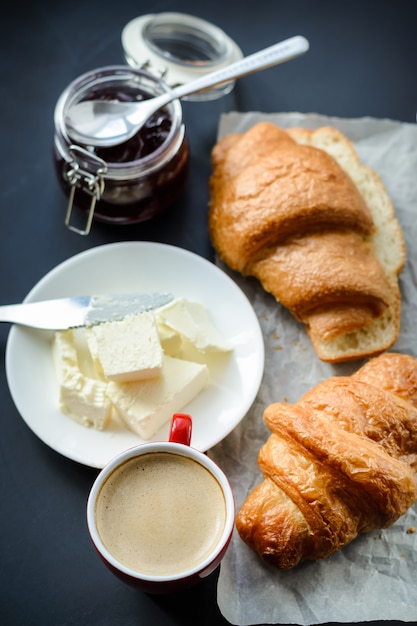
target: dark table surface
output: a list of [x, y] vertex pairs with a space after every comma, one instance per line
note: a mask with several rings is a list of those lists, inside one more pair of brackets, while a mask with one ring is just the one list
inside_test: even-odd
[[[21, 301], [36, 282], [58, 263], [90, 247], [116, 241], [157, 241], [176, 245], [213, 260], [207, 229], [208, 178], [210, 174], [210, 151], [215, 141], [219, 116], [226, 111], [289, 111], [312, 112], [343, 117], [375, 116], [414, 123], [417, 106], [417, 4], [412, 0], [355, 0], [343, 1], [257, 0], [252, 4], [238, 0], [198, 0], [166, 1], [100, 0], [63, 2], [44, 0], [33, 4], [7, 3], [0, 21], [1, 72], [0, 127], [0, 256], [1, 304]], [[203, 103], [184, 102], [183, 111], [191, 148], [191, 165], [186, 191], [171, 211], [154, 221], [125, 228], [95, 223], [89, 237], [82, 237], [64, 228], [66, 202], [54, 174], [52, 162], [53, 110], [60, 92], [77, 76], [96, 67], [124, 62], [120, 36], [124, 24], [139, 15], [164, 11], [179, 11], [203, 17], [224, 29], [247, 54], [299, 33], [310, 39], [311, 51], [297, 60], [239, 80], [233, 92], [220, 100]], [[79, 465], [45, 446], [24, 423], [12, 402], [3, 366], [0, 373], [1, 555], [0, 582], [0, 623], [4, 625], [127, 625], [226, 624], [216, 605], [216, 573], [194, 590], [171, 596], [149, 596], [119, 583], [99, 561], [90, 543], [85, 522], [86, 499], [97, 470]], [[6, 348], [9, 325], [0, 324], [1, 350]]]

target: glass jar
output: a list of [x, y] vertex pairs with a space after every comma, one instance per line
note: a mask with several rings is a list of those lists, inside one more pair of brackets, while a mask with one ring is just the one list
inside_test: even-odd
[[[122, 30], [122, 45], [127, 63], [132, 66], [145, 68], [153, 74], [162, 77], [167, 84], [172, 87], [186, 83], [208, 73], [222, 68], [242, 58], [243, 53], [236, 43], [219, 27], [205, 20], [195, 16], [176, 12], [165, 12], [143, 15], [133, 19]], [[212, 100], [223, 96], [233, 89], [235, 81], [230, 81], [188, 96], [186, 100]]]
[[[163, 81], [144, 70], [123, 65], [103, 67], [89, 72], [76, 79], [66, 88], [57, 101], [54, 116], [55, 129], [54, 146], [55, 166], [60, 183], [69, 200], [65, 221], [67, 227], [85, 236], [90, 230], [93, 218], [103, 222], [118, 224], [130, 224], [147, 220], [164, 211], [179, 197], [186, 181], [189, 154], [180, 101], [176, 100], [164, 107], [150, 118], [144, 127], [131, 139], [118, 146], [99, 148], [73, 143], [65, 122], [67, 112], [71, 106], [81, 101], [91, 99], [130, 101], [147, 99], [170, 89]], [[75, 216], [74, 205], [82, 210]]]

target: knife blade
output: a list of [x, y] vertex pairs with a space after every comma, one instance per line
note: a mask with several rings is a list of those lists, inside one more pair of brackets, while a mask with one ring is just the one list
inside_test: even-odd
[[143, 313], [160, 307], [172, 301], [174, 297], [171, 293], [150, 292], [150, 293], [80, 296], [0, 306], [0, 322], [6, 322], [44, 330], [61, 330], [85, 326], [91, 326], [105, 322], [120, 320], [129, 315]]

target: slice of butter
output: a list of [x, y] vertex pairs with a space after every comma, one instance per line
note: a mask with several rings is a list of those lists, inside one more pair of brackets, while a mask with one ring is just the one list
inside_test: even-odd
[[207, 365], [185, 361], [164, 355], [162, 372], [160, 377], [151, 380], [128, 383], [109, 382], [107, 392], [120, 418], [130, 430], [135, 431], [142, 439], [149, 439], [170, 419], [174, 413], [181, 410], [206, 386], [209, 376], [209, 371]]
[[221, 335], [213, 323], [211, 318], [204, 306], [197, 302], [192, 301], [185, 298], [177, 298], [155, 311], [158, 326], [162, 325], [180, 334], [185, 341], [190, 343], [198, 350], [202, 352], [227, 352], [231, 350], [231, 346]]
[[112, 405], [107, 393], [107, 383], [98, 379], [87, 376], [81, 371], [78, 358], [77, 343], [80, 351], [82, 339], [75, 336], [75, 331], [65, 330], [54, 333], [52, 349], [54, 362], [59, 385], [59, 406], [61, 411], [77, 422], [85, 426], [103, 430], [111, 419], [112, 411]]
[[136, 315], [130, 315], [122, 320], [103, 323], [87, 328], [87, 341], [96, 367], [108, 380], [120, 382], [127, 382], [157, 377], [161, 374], [163, 353], [153, 312], [146, 312]]
[[167, 355], [180, 358], [180, 356], [182, 345], [182, 340], [181, 336], [178, 332], [161, 322], [157, 322], [158, 333], [163, 351]]

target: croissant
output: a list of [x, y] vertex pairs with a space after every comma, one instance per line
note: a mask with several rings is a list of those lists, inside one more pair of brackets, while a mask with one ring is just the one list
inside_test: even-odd
[[361, 164], [352, 144], [337, 129], [328, 127], [312, 131], [297, 129], [283, 130], [268, 122], [261, 122], [242, 134], [228, 134], [216, 144], [212, 152], [213, 171], [210, 180], [209, 230], [212, 243], [222, 261], [235, 271], [258, 278], [263, 286], [305, 326], [317, 354], [323, 361], [337, 362], [363, 358], [378, 354], [392, 346], [398, 336], [401, 304], [397, 278], [405, 262], [404, 238], [390, 199], [379, 177], [369, 168]]
[[259, 452], [258, 462], [264, 478], [246, 498], [237, 514], [236, 527], [242, 539], [266, 561], [283, 570], [293, 568], [303, 560], [316, 560], [325, 558], [337, 551], [364, 532], [389, 527], [417, 500], [415, 475], [417, 470], [417, 359], [408, 355], [386, 353], [372, 359], [351, 376], [329, 378], [315, 386], [294, 404], [276, 403], [266, 407], [264, 419], [272, 433]]

